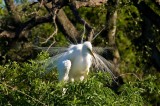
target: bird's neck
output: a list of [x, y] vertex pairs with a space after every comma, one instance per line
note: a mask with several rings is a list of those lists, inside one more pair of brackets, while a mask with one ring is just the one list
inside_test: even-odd
[[[87, 52], [82, 52], [82, 56], [86, 59], [87, 59], [91, 58], [91, 55]], [[88, 58], [86, 58], [86, 57], [87, 57]]]

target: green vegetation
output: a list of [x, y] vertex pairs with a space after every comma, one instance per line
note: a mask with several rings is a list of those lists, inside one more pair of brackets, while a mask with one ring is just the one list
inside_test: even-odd
[[[41, 53], [35, 60], [31, 60], [28, 62], [23, 63], [11, 62], [3, 66], [0, 66], [0, 93], [1, 91], [0, 100], [0, 105], [4, 106], [11, 105], [35, 106], [44, 105], [66, 105], [70, 106], [79, 105], [84, 105], [105, 106], [103, 105], [109, 106], [126, 105], [137, 106], [142, 106], [146, 105], [149, 106], [156, 103], [160, 102], [160, 87], [159, 83], [160, 81], [157, 77], [152, 75], [148, 75], [142, 78], [137, 78], [137, 76], [132, 76], [136, 80], [132, 81], [126, 81], [125, 84], [118, 88], [118, 93], [115, 93], [110, 87], [112, 82], [110, 76], [106, 73], [98, 72], [100, 73], [90, 73], [88, 79], [82, 82], [77, 82], [64, 84], [62, 83], [58, 83], [57, 76], [57, 71], [55, 70], [51, 72], [52, 73], [42, 77], [42, 73], [44, 70], [40, 68], [40, 64], [37, 62], [43, 60], [49, 56], [45, 53]], [[67, 88], [66, 93], [63, 93], [63, 88]]]

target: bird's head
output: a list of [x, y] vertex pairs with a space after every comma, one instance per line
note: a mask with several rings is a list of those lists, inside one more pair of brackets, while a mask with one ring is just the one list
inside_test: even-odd
[[83, 47], [84, 50], [88, 52], [90, 53], [88, 54], [90, 54], [95, 58], [94, 54], [92, 50], [92, 45], [89, 41], [85, 41], [87, 42], [84, 42]]

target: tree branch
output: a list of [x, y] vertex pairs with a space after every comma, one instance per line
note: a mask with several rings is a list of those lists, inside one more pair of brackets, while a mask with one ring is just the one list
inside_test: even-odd
[[[4, 0], [6, 5], [6, 7], [8, 11], [13, 19], [13, 23], [15, 24], [11, 25], [14, 27], [14, 31], [12, 32], [16, 33], [14, 35], [16, 38], [21, 37], [25, 34], [24, 32], [31, 29], [32, 28], [40, 24], [54, 21], [52, 19], [53, 16], [51, 14], [52, 11], [50, 11], [48, 15], [40, 17], [37, 18], [36, 16], [23, 23], [21, 23], [19, 15], [14, 4], [14, 0]], [[41, 4], [48, 7], [48, 4], [50, 4], [49, 10], [50, 9], [57, 8], [61, 8], [69, 3], [74, 3], [75, 5], [74, 9], [84, 6], [98, 6], [103, 4], [106, 3], [106, 0], [97, 0], [81, 1], [75, 0], [71, 2], [70, 2], [67, 0], [66, 1], [62, 0], [38, 0]], [[78, 36], [80, 35], [76, 28], [75, 27], [70, 21], [63, 11], [64, 10], [62, 10], [58, 12], [57, 18], [65, 32], [68, 36], [69, 37], [73, 39], [77, 39], [81, 38]], [[79, 20], [81, 23], [87, 25], [84, 27], [86, 27], [89, 33], [88, 35], [91, 36], [88, 38], [92, 39], [93, 31], [92, 27], [84, 20], [79, 15], [76, 15], [77, 19], [79, 18]], [[35, 2], [30, 5], [31, 7], [38, 2]], [[7, 31], [7, 35], [8, 37], [8, 33]], [[77, 12], [76, 10], [75, 14]], [[52, 1], [52, 5], [51, 3]], [[24, 11], [23, 9], [22, 11]], [[4, 33], [3, 34], [4, 36]]]
[[13, 0], [4, 0], [4, 1], [6, 5], [6, 7], [9, 13], [12, 17], [16, 25], [17, 24], [20, 25], [17, 23], [20, 23], [20, 18], [17, 12], [15, 7], [14, 2]]
[[[53, 33], [54, 34], [52, 34], [43, 42], [41, 43], [43, 44], [48, 42], [53, 36], [57, 34], [58, 30], [56, 22], [56, 15], [58, 11], [58, 9], [55, 10], [53, 16], [54, 14], [53, 18], [53, 22], [55, 29]], [[53, 42], [50, 46], [51, 48], [52, 44], [54, 44]]]
[[80, 23], [84, 25], [89, 33], [88, 32], [88, 37], [89, 39], [87, 40], [91, 41], [93, 36], [93, 28], [83, 19], [81, 17], [78, 12], [76, 8], [73, 4], [70, 4], [69, 6], [73, 13], [75, 17]]
[[78, 9], [78, 8], [83, 7], [92, 7], [99, 6], [106, 3], [108, 0], [90, 0], [82, 1], [78, 0], [80, 1], [76, 0], [72, 0], [73, 5]]
[[27, 31], [40, 24], [45, 23], [52, 22], [52, 16], [53, 15], [49, 14], [48, 15], [41, 17], [38, 18], [34, 17], [24, 23], [22, 23], [22, 24], [18, 29], [17, 27], [17, 32], [16, 33], [17, 37], [21, 37], [20, 38], [24, 36], [23, 33], [23, 32]]
[[72, 39], [73, 42], [77, 42], [76, 39], [79, 39], [79, 33], [72, 23], [70, 21], [63, 10], [64, 9], [60, 9], [57, 15], [57, 18], [60, 25], [64, 31], [65, 35], [66, 33], [68, 37]]
[[108, 41], [110, 46], [114, 47], [114, 51], [113, 54], [114, 56], [113, 61], [115, 65], [115, 67], [114, 71], [115, 75], [119, 75], [119, 65], [120, 57], [119, 52], [116, 46], [115, 38], [116, 34], [116, 30], [117, 26], [116, 27], [117, 15], [117, 9], [119, 2], [119, 0], [109, 0], [108, 2], [108, 6], [106, 20], [106, 26]]
[[26, 27], [24, 28], [28, 30], [32, 28], [33, 28], [33, 27], [38, 25], [44, 23], [52, 22], [52, 17], [54, 17], [50, 14], [48, 14], [48, 15], [37, 18], [35, 17], [26, 22], [21, 25], [24, 27]]

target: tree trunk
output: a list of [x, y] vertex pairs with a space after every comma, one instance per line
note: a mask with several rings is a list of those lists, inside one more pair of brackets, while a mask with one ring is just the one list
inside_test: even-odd
[[116, 46], [115, 38], [116, 34], [116, 27], [117, 13], [117, 9], [119, 1], [120, 0], [109, 0], [108, 3], [107, 13], [106, 20], [106, 26], [108, 41], [110, 46], [114, 48], [113, 57], [114, 55], [113, 59], [114, 65], [115, 63], [114, 73], [117, 77], [119, 74], [119, 65], [120, 57], [119, 52]]
[[113, 73], [117, 78], [113, 82], [111, 86], [111, 90], [112, 89], [116, 92], [118, 93], [118, 91], [117, 91], [120, 85], [121, 86], [123, 84], [124, 84], [123, 78], [120, 76], [120, 72], [119, 67], [120, 57], [118, 49], [116, 45], [115, 39], [116, 37], [115, 38], [116, 34], [116, 30], [117, 26], [116, 27], [117, 15], [117, 10], [119, 2], [119, 0], [109, 0], [108, 3], [107, 13], [106, 20], [106, 28], [108, 40], [109, 45], [114, 48], [113, 53], [113, 59], [114, 67], [112, 71], [113, 71]]

